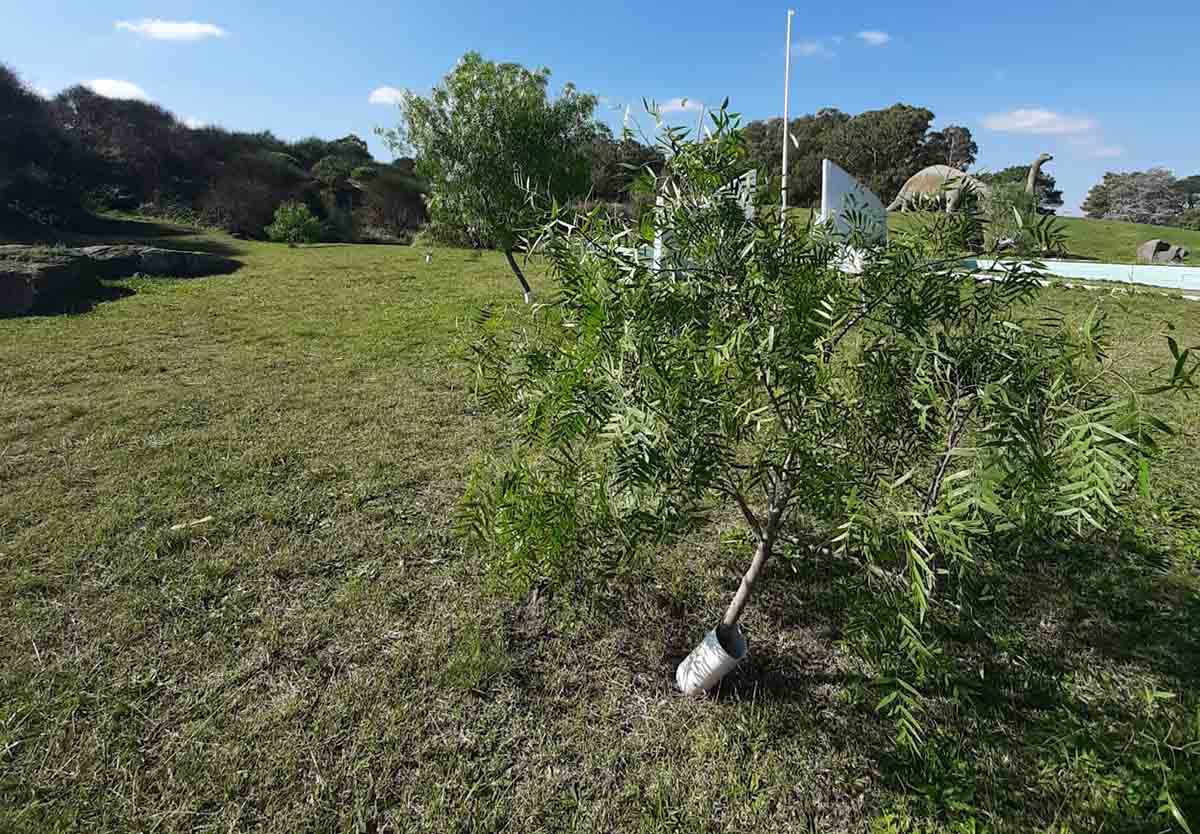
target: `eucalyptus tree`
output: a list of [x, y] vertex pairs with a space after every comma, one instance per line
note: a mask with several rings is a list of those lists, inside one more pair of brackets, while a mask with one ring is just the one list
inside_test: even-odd
[[557, 97], [548, 96], [549, 69], [530, 70], [518, 64], [488, 61], [475, 52], [468, 52], [427, 98], [407, 91], [401, 100], [402, 125], [379, 133], [394, 151], [416, 155], [418, 175], [430, 184], [429, 209], [432, 223], [457, 229], [476, 245], [501, 248], [528, 301], [531, 290], [514, 256], [522, 231], [531, 220], [527, 189], [531, 183], [541, 192], [562, 200], [587, 194], [590, 172], [587, 149], [595, 133], [595, 97], [578, 91], [568, 83]]
[[[1100, 316], [1076, 329], [1029, 307], [1039, 289], [1038, 274], [1017, 263], [996, 280], [980, 280], [955, 255], [977, 232], [975, 215], [933, 215], [918, 232], [878, 246], [857, 233], [839, 241], [819, 229], [748, 218], [722, 187], [744, 167], [744, 144], [734, 118], [723, 110], [713, 115], [714, 135], [698, 144], [666, 131], [666, 170], [648, 183], [661, 200], [638, 229], [621, 227], [599, 212], [583, 218], [556, 211], [533, 241], [549, 265], [557, 292], [529, 314], [491, 310], [481, 318], [475, 348], [478, 397], [484, 405], [516, 417], [517, 435], [510, 451], [481, 469], [467, 494], [465, 526], [499, 577], [521, 586], [620, 576], [723, 508], [737, 508], [750, 540], [740, 584], [718, 622], [717, 635], [727, 647], [769, 563], [784, 548], [848, 565], [858, 581], [849, 634], [888, 688], [880, 707], [895, 719], [901, 744], [920, 744], [920, 689], [941, 662], [931, 625], [955, 611], [977, 576], [1011, 567], [1022, 545], [1101, 529], [1143, 474], [1160, 424], [1105, 351]], [[1169, 387], [1190, 386], [1197, 364], [1185, 351]], [[847, 243], [863, 253], [861, 273], [842, 273]], [[668, 243], [661, 260], [645, 255], [656, 237]]]

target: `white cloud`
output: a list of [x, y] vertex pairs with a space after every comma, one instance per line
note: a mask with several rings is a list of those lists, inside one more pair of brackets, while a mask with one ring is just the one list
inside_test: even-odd
[[209, 124], [193, 116], [189, 116], [183, 120], [183, 124], [187, 127], [194, 130], [203, 128], [208, 126]]
[[659, 111], [662, 113], [671, 113], [694, 112], [699, 111], [703, 106], [701, 102], [684, 98], [676, 97], [659, 105]]
[[36, 94], [45, 99], [53, 98], [52, 92], [44, 86], [37, 85], [32, 88]]
[[857, 33], [857, 37], [870, 46], [883, 46], [891, 40], [890, 34], [886, 32], [877, 30], [866, 30]]
[[171, 21], [159, 19], [145, 19], [138, 21], [119, 21], [114, 24], [116, 29], [130, 32], [150, 39], [176, 41], [194, 41], [209, 38], [221, 38], [226, 36], [227, 32], [216, 24], [191, 21]]
[[103, 97], [115, 99], [133, 99], [145, 101], [150, 101], [149, 97], [145, 91], [137, 85], [129, 81], [109, 79], [95, 79], [82, 83], [86, 88]]
[[988, 129], [1005, 132], [1044, 135], [1065, 135], [1089, 133], [1097, 128], [1097, 122], [1090, 118], [1068, 116], [1044, 109], [1032, 108], [1028, 109], [1017, 109], [1004, 113], [990, 114], [984, 118], [983, 125]]
[[393, 105], [397, 105], [402, 102], [404, 94], [404, 90], [395, 87], [387, 86], [381, 86], [372, 91], [369, 96], [368, 102], [372, 104]]
[[819, 40], [805, 40], [797, 42], [792, 45], [793, 54], [803, 57], [809, 57], [826, 56], [832, 54], [823, 42]]
[[1098, 135], [1088, 134], [1068, 137], [1069, 143], [1085, 152], [1088, 157], [1095, 158], [1111, 158], [1123, 155], [1125, 149], [1118, 145], [1107, 145], [1103, 143]]

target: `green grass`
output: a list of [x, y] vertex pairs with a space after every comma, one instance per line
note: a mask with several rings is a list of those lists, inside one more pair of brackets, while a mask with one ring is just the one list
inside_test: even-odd
[[[604, 599], [495, 597], [454, 534], [452, 514], [476, 455], [497, 442], [496, 427], [474, 412], [454, 353], [460, 324], [486, 302], [520, 302], [516, 283], [499, 255], [439, 249], [428, 266], [414, 249], [358, 246], [288, 247], [171, 233], [172, 244], [234, 252], [246, 265], [237, 274], [187, 281], [132, 279], [86, 313], [0, 320], [0, 823], [2, 832], [378, 831], [1163, 831], [1172, 824], [1154, 812], [1163, 775], [1156, 754], [1176, 762], [1175, 799], [1200, 822], [1194, 756], [1153, 745], [1148, 734], [1168, 732], [1181, 749], [1200, 700], [1200, 459], [1196, 402], [1169, 400], [1161, 411], [1185, 430], [1153, 483], [1158, 504], [1132, 507], [1126, 528], [1083, 549], [1028, 560], [1026, 573], [992, 587], [993, 604], [980, 614], [996, 640], [965, 628], [944, 643], [978, 670], [960, 682], [967, 702], [937, 702], [930, 763], [919, 767], [894, 756], [862, 669], [839, 642], [845, 617], [831, 572], [802, 559], [783, 561], [747, 617], [752, 656], [716, 697], [688, 701], [672, 692], [672, 668], [708, 626], [734, 587], [748, 544], [716, 527], [663, 557], [619, 607]], [[1129, 373], [1140, 380], [1162, 361], [1165, 322], [1184, 344], [1200, 343], [1200, 306], [1164, 298], [1047, 289], [1044, 304], [1081, 316], [1096, 302], [1108, 313]], [[1145, 687], [1175, 694], [1143, 705]]]
[[[1136, 248], [1148, 240], [1159, 238], [1190, 249], [1191, 255], [1186, 264], [1193, 265], [1200, 264], [1200, 232], [1178, 228], [1076, 217], [1060, 217], [1068, 234], [1069, 258], [1073, 258], [1108, 263], [1137, 263]], [[889, 226], [893, 231], [909, 228], [911, 215], [894, 211], [889, 216]], [[808, 209], [794, 209], [795, 214], [805, 220], [812, 212]]]
[[1125, 222], [1063, 217], [1069, 237], [1068, 242], [1071, 255], [1102, 262], [1119, 263], [1137, 263], [1136, 248], [1148, 240], [1160, 238], [1189, 249], [1192, 254], [1187, 263], [1193, 265], [1200, 264], [1200, 231]]

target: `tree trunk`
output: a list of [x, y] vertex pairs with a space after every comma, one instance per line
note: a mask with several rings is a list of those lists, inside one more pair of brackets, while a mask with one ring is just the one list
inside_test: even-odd
[[773, 551], [774, 543], [779, 530], [786, 502], [786, 497], [783, 502], [771, 505], [762, 536], [750, 565], [741, 582], [717, 630], [717, 636], [723, 647], [728, 647], [734, 644], [732, 634], [751, 596], [754, 586]]
[[527, 304], [531, 303], [532, 295], [532, 291], [515, 258], [514, 258], [512, 250], [506, 249], [504, 253], [510, 267], [517, 278], [522, 288], [524, 299]]

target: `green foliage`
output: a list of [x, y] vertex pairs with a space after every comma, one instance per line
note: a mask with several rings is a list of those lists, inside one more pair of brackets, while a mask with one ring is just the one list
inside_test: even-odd
[[[789, 204], [795, 206], [814, 205], [820, 198], [820, 164], [823, 157], [832, 159], [859, 179], [887, 202], [913, 173], [931, 164], [949, 164], [966, 171], [974, 162], [978, 149], [968, 128], [952, 124], [939, 131], [930, 131], [934, 113], [925, 108], [899, 104], [885, 109], [865, 112], [852, 116], [832, 107], [790, 121], [788, 131], [792, 145], [789, 149]], [[760, 193], [770, 193], [778, 201], [783, 135], [782, 118], [751, 122], [745, 126], [748, 162], [762, 172], [777, 184], [772, 189], [760, 189]]]
[[1177, 180], [1174, 187], [1176, 191], [1183, 195], [1188, 209], [1190, 210], [1200, 208], [1200, 174], [1195, 174]]
[[987, 215], [987, 237], [989, 245], [1017, 254], [1035, 257], [1060, 256], [1067, 254], [1068, 233], [1065, 225], [1053, 215], [1041, 212], [1036, 198], [1025, 191], [1024, 185], [1011, 181], [993, 184], [985, 202]]
[[[721, 505], [739, 508], [764, 559], [784, 540], [857, 570], [850, 643], [877, 672], [881, 689], [878, 708], [894, 719], [902, 748], [923, 748], [924, 693], [943, 679], [947, 664], [931, 624], [955, 615], [976, 574], [1005, 568], [1022, 547], [1042, 539], [1080, 537], [1102, 528], [1137, 482], [1162, 426], [1118, 373], [1106, 351], [1103, 317], [1093, 316], [1079, 332], [1054, 319], [1030, 321], [1023, 310], [1038, 288], [1038, 274], [1016, 264], [999, 280], [979, 281], [954, 256], [982, 222], [977, 213], [926, 216], [884, 248], [854, 234], [847, 240], [865, 255], [861, 275], [841, 273], [842, 245], [823, 230], [747, 219], [723, 186], [745, 166], [745, 142], [726, 110], [713, 114], [713, 136], [691, 143], [676, 129], [665, 130], [666, 171], [653, 184], [662, 201], [635, 232], [597, 212], [584, 217], [556, 208], [534, 243], [549, 267], [557, 292], [530, 317], [489, 311], [475, 344], [477, 397], [484, 406], [510, 417], [518, 434], [510, 455], [481, 471], [466, 499], [466, 527], [494, 570], [522, 586], [590, 574], [601, 564], [609, 575], [676, 539]], [[657, 235], [667, 243], [659, 264], [645, 252]], [[735, 622], [745, 601], [739, 594], [723, 622]]]
[[631, 199], [634, 181], [645, 171], [661, 171], [664, 161], [658, 148], [645, 145], [627, 134], [618, 141], [614, 139], [606, 126], [599, 125], [596, 136], [589, 145], [587, 151], [591, 167], [591, 179], [589, 199], [617, 204]]
[[432, 222], [441, 227], [453, 227], [475, 246], [493, 246], [510, 253], [519, 243], [519, 233], [532, 221], [524, 185], [530, 184], [560, 200], [585, 194], [590, 170], [586, 150], [595, 132], [592, 116], [597, 101], [568, 84], [557, 98], [548, 96], [549, 69], [531, 70], [514, 63], [495, 63], [472, 51], [464, 56], [427, 98], [408, 92], [401, 103], [403, 123], [398, 129], [379, 132], [394, 150], [413, 150], [418, 160], [417, 171], [430, 185], [429, 209]]
[[321, 223], [304, 203], [289, 201], [280, 205], [275, 211], [274, 222], [264, 230], [269, 240], [279, 242], [285, 242], [290, 245], [318, 242], [321, 237]]
[[[1044, 170], [1039, 170], [1035, 185], [1037, 197], [1037, 210], [1042, 213], [1052, 214], [1063, 205], [1062, 191], [1057, 188], [1055, 177]], [[1018, 165], [1005, 168], [993, 173], [980, 172], [975, 175], [990, 186], [1014, 184], [1019, 186], [1023, 193], [1026, 184], [1029, 171], [1029, 165]]]
[[1136, 223], [1169, 224], [1185, 210], [1189, 198], [1169, 170], [1161, 168], [1121, 173], [1107, 172], [1100, 183], [1093, 186], [1081, 206], [1088, 217], [1096, 219], [1110, 219]]
[[1186, 210], [1177, 218], [1171, 224], [1175, 226], [1196, 231], [1200, 231], [1200, 207]]

